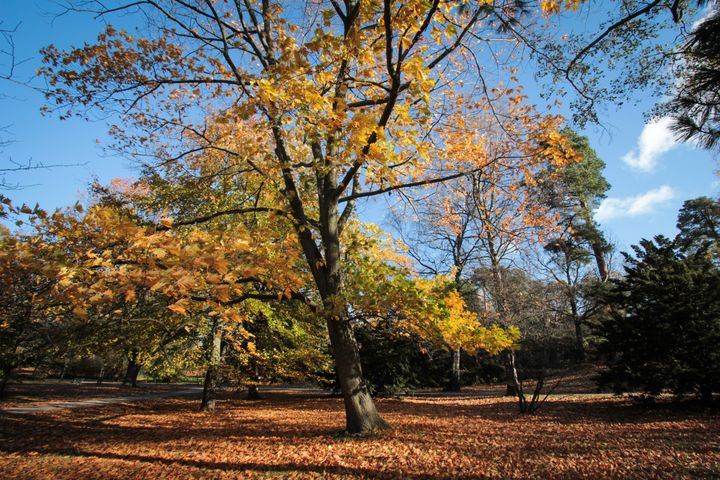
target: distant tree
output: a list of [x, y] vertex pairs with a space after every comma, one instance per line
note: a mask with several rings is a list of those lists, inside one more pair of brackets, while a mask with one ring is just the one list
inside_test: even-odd
[[223, 362], [227, 371], [226, 377], [248, 387], [248, 399], [258, 399], [257, 386], [281, 382], [306, 382], [319, 383], [332, 374], [332, 361], [328, 347], [328, 339], [323, 333], [323, 326], [317, 317], [316, 313], [305, 305], [276, 302], [272, 303], [250, 301], [245, 307], [254, 311], [244, 326], [228, 325], [225, 330], [224, 339], [226, 346], [223, 350]]
[[603, 199], [610, 186], [603, 174], [605, 163], [590, 145], [588, 137], [580, 135], [566, 127], [562, 132], [566, 137], [574, 150], [579, 156], [578, 161], [552, 171], [553, 176], [541, 184], [541, 191], [550, 207], [560, 214], [560, 221], [569, 233], [573, 247], [588, 250], [594, 258], [598, 276], [601, 281], [607, 281], [609, 274], [607, 256], [612, 249], [592, 214]]
[[[565, 227], [563, 235], [546, 244], [544, 254], [540, 256], [542, 269], [559, 288], [563, 299], [560, 313], [574, 326], [578, 359], [583, 361], [586, 355], [584, 326], [597, 311], [597, 303], [593, 294], [594, 284], [607, 281], [610, 274], [607, 258], [613, 249], [593, 217], [593, 212], [599, 205], [610, 185], [603, 175], [605, 164], [590, 145], [588, 138], [566, 128], [563, 133], [579, 156], [579, 161], [552, 171], [550, 176], [539, 185], [539, 190], [550, 208], [559, 214], [559, 223]], [[597, 273], [591, 272], [593, 263]]]
[[639, 246], [632, 246], [636, 256], [624, 254], [627, 263], [625, 278], [614, 282], [607, 297], [612, 309], [610, 317], [600, 323], [599, 332], [603, 340], [598, 347], [607, 356], [608, 368], [600, 377], [601, 383], [610, 384], [619, 392], [640, 388], [651, 395], [656, 395], [667, 389], [678, 394], [694, 392], [699, 394], [704, 401], [711, 401], [713, 392], [720, 392], [720, 271], [703, 250], [685, 253], [666, 237], [657, 236], [654, 241], [642, 240]]
[[694, 251], [708, 244], [716, 246], [720, 240], [720, 201], [707, 197], [701, 197], [691, 200], [685, 201], [678, 216], [677, 227], [680, 231], [675, 240], [679, 247], [688, 251]]
[[588, 321], [597, 311], [597, 304], [593, 301], [592, 290], [598, 281], [590, 269], [592, 254], [572, 240], [559, 239], [547, 245], [541, 259], [542, 266], [555, 288], [558, 302], [556, 306], [558, 315], [566, 323], [574, 328], [576, 359], [584, 362], [586, 355], [585, 327]]

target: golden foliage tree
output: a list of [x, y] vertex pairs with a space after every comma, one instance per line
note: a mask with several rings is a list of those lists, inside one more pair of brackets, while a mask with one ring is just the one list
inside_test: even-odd
[[[264, 213], [289, 224], [322, 303], [345, 404], [348, 432], [363, 432], [385, 425], [364, 385], [357, 349], [346, 307], [341, 303], [344, 274], [341, 238], [357, 200], [413, 186], [436, 183], [483, 170], [492, 158], [465, 156], [474, 150], [472, 122], [457, 122], [465, 112], [492, 107], [487, 100], [501, 94], [513, 97], [517, 105], [511, 135], [533, 125], [547, 125], [542, 148], [548, 156], [564, 156], [548, 119], [523, 106], [523, 96], [504, 87], [492, 93], [488, 69], [481, 66], [491, 38], [514, 39], [510, 27], [527, 14], [529, 20], [556, 12], [559, 2], [545, 2], [529, 13], [516, 1], [339, 0], [300, 2], [261, 0], [148, 0], [140, 2], [119, 2], [110, 8], [99, 2], [82, 2], [82, 7], [108, 19], [114, 14], [134, 14], [146, 24], [137, 34], [108, 26], [95, 42], [64, 52], [50, 46], [44, 50], [51, 108], [60, 109], [62, 115], [98, 110], [120, 114], [122, 127], [114, 127], [118, 147], [165, 165], [184, 159], [202, 160], [204, 151], [233, 158], [245, 167], [232, 176], [257, 175], [271, 194], [251, 207], [227, 208], [192, 219], [180, 211], [174, 225], [197, 223], [228, 214]], [[217, 269], [243, 269], [242, 264], [211, 264], [200, 266], [217, 275]], [[231, 232], [233, 245], [241, 249], [243, 231]], [[441, 122], [453, 117], [454, 129]], [[174, 249], [162, 248], [173, 259]], [[204, 245], [201, 233], [195, 241]], [[524, 142], [533, 149], [540, 144]]]

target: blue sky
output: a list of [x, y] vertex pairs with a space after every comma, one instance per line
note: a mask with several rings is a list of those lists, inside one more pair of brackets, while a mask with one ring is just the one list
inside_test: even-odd
[[[673, 237], [677, 212], [684, 200], [702, 195], [717, 195], [720, 190], [720, 177], [714, 174], [717, 164], [710, 153], [674, 143], [664, 123], [645, 125], [643, 115], [654, 103], [649, 97], [635, 106], [629, 104], [618, 110], [608, 107], [600, 117], [604, 128], [590, 127], [582, 131], [607, 165], [605, 174], [612, 186], [608, 198], [597, 213], [597, 218], [612, 240], [623, 250], [643, 237], [650, 237], [660, 232]], [[44, 100], [38, 92], [26, 87], [0, 81], [0, 112], [0, 126], [7, 126], [10, 133], [4, 135], [14, 142], [0, 153], [0, 168], [7, 168], [12, 160], [23, 164], [30, 160], [47, 164], [74, 164], [79, 166], [35, 170], [5, 176], [6, 183], [27, 185], [21, 189], [2, 192], [18, 203], [39, 204], [48, 209], [68, 205], [82, 199], [89, 183], [96, 177], [106, 182], [115, 177], [134, 176], [130, 161], [104, 154], [102, 145], [109, 143], [105, 123], [74, 119], [62, 121], [51, 115], [43, 116], [39, 113]], [[51, 43], [61, 48], [91, 40], [97, 34], [98, 24], [83, 16], [69, 15], [56, 18], [50, 13], [58, 10], [53, 1], [45, 0], [3, 0], [0, 16], [4, 28], [19, 26], [14, 36], [18, 60], [26, 60], [17, 70], [18, 79], [29, 79], [40, 64], [39, 48]], [[367, 218], [382, 219], [378, 204], [369, 204], [360, 209]]]

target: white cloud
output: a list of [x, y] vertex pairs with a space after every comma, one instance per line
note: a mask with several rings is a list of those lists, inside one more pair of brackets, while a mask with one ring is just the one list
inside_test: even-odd
[[671, 119], [666, 116], [656, 121], [646, 124], [639, 138], [637, 147], [623, 156], [622, 160], [632, 168], [643, 171], [648, 172], [653, 170], [657, 163], [659, 156], [667, 152], [677, 145], [677, 144], [670, 129]]
[[691, 27], [691, 31], [693, 31], [701, 24], [706, 20], [709, 19], [713, 12], [714, 2], [711, 1], [707, 3], [700, 15], [700, 17], [693, 23]]
[[658, 188], [639, 195], [620, 198], [605, 198], [595, 212], [595, 219], [600, 222], [623, 217], [633, 217], [642, 215], [652, 213], [656, 207], [667, 202], [675, 197], [675, 193], [673, 189], [667, 185], [663, 185]]

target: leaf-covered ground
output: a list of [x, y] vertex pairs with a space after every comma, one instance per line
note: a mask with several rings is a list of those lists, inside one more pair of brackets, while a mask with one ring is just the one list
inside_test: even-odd
[[274, 392], [255, 402], [229, 398], [220, 402], [217, 413], [198, 413], [196, 400], [172, 399], [26, 415], [0, 415], [0, 478], [42, 479], [177, 478], [652, 478], [720, 478], [720, 415], [701, 409], [681, 409], [668, 405], [649, 409], [612, 396], [560, 396], [551, 399], [536, 416], [518, 416], [510, 398], [426, 397], [378, 400], [379, 407], [394, 428], [369, 437], [349, 437], [338, 434], [344, 423], [341, 400], [288, 392]]

